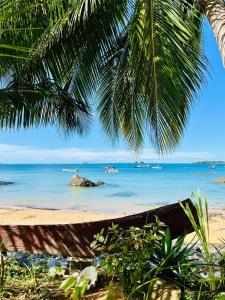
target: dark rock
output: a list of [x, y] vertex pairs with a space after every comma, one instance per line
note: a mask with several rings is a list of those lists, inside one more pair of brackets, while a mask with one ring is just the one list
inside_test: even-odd
[[13, 184], [13, 182], [1, 181], [0, 182], [0, 186], [3, 185], [8, 185]]
[[78, 175], [74, 175], [70, 181], [69, 184], [72, 186], [89, 187], [94, 187], [99, 186], [104, 184], [105, 183], [101, 181], [93, 182], [86, 178]]
[[97, 187], [98, 186], [106, 184], [104, 182], [99, 180], [100, 181], [98, 181], [95, 183]]

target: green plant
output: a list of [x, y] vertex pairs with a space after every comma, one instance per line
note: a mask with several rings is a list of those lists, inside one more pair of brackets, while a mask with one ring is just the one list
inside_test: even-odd
[[186, 234], [181, 235], [173, 242], [169, 228], [167, 228], [162, 234], [162, 239], [160, 243], [155, 245], [154, 251], [152, 257], [150, 258], [151, 264], [153, 267], [152, 271], [155, 272], [154, 277], [158, 276], [165, 279], [176, 282], [183, 289], [192, 284], [198, 279], [196, 267], [195, 268], [196, 259], [193, 258], [195, 253], [194, 249], [195, 245], [194, 242], [192, 245], [188, 244], [185, 245], [185, 240]]
[[2, 292], [4, 288], [5, 284], [6, 272], [6, 266], [5, 259], [3, 255], [3, 253], [5, 250], [4, 243], [0, 241], [0, 292]]
[[199, 262], [195, 264], [197, 271], [201, 276], [198, 280], [198, 285], [196, 290], [197, 299], [215, 299], [220, 292], [224, 290], [225, 286], [224, 265], [224, 259], [225, 255], [215, 247], [217, 251], [217, 255], [215, 255], [210, 251], [209, 234], [209, 219], [208, 202], [206, 197], [203, 202], [199, 192], [196, 197], [193, 193], [192, 198], [193, 198], [197, 214], [197, 218], [192, 212], [191, 207], [187, 204], [185, 207], [180, 203], [185, 213], [188, 217], [192, 225], [196, 235], [198, 242], [199, 240], [201, 251], [201, 260], [199, 254]]
[[184, 246], [184, 236], [179, 237], [176, 242], [172, 242], [170, 231], [163, 223], [156, 219], [156, 223], [147, 225], [142, 228], [134, 227], [124, 230], [116, 225], [112, 225], [104, 238], [103, 232], [95, 236], [96, 239], [91, 246], [100, 248], [104, 252], [101, 256], [101, 266], [106, 272], [112, 281], [118, 280], [123, 290], [128, 297], [138, 299], [147, 298], [152, 292], [156, 281], [160, 278], [164, 278], [167, 280], [174, 281], [182, 286], [186, 283], [186, 276], [193, 271], [191, 256], [193, 252], [193, 246]]
[[31, 279], [32, 281], [32, 285], [33, 285], [37, 288], [39, 285], [39, 281], [41, 281], [41, 277], [43, 276], [38, 276], [48, 271], [47, 270], [45, 266], [44, 266], [40, 263], [35, 263], [32, 258], [30, 258], [28, 263], [23, 263], [22, 265], [28, 273], [28, 275]]
[[76, 300], [83, 296], [87, 292], [85, 291], [89, 290], [92, 285], [94, 285], [97, 279], [97, 272], [95, 267], [89, 266], [91, 267], [87, 267], [81, 272], [77, 272], [73, 273], [70, 277], [63, 281], [64, 282], [60, 285], [60, 289], [64, 290], [65, 295], [70, 297], [71, 300]]

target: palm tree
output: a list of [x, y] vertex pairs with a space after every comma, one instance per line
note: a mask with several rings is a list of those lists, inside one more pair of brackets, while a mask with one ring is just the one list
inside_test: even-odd
[[[122, 134], [130, 146], [137, 148], [141, 146], [145, 133], [149, 134], [153, 143], [159, 151], [171, 150], [177, 145], [184, 131], [192, 103], [202, 85], [206, 68], [206, 59], [202, 50], [201, 22], [205, 14], [211, 22], [223, 55], [223, 32], [219, 31], [223, 24], [217, 17], [225, 8], [223, 0], [206, 1], [202, 0], [92, 0], [51, 0], [40, 1], [5, 0], [6, 4], [2, 4], [2, 22], [0, 16], [0, 27], [2, 31], [0, 40], [2, 53], [1, 78], [9, 77], [10, 85], [6, 85], [5, 92], [11, 85], [23, 87], [27, 84], [40, 95], [39, 84], [42, 88], [42, 97], [35, 110], [39, 116], [46, 116], [44, 123], [49, 122], [53, 123], [58, 117], [54, 107], [62, 94], [67, 96], [75, 106], [68, 106], [76, 112], [68, 118], [72, 122], [76, 114], [74, 125], [66, 127], [68, 119], [58, 122], [70, 130], [76, 128], [79, 122], [80, 132], [90, 119], [91, 107], [96, 107], [105, 130], [114, 142]], [[6, 124], [24, 126], [24, 121], [17, 122], [17, 110], [13, 116], [7, 124], [6, 119], [12, 112], [3, 107], [0, 116], [0, 124]], [[21, 92], [20, 94], [27, 108], [26, 113], [30, 112], [29, 104], [32, 95]], [[48, 112], [42, 114], [42, 100], [49, 102], [43, 107], [49, 107]], [[36, 122], [32, 115], [25, 123], [28, 127]], [[50, 91], [51, 97], [44, 95], [43, 90]], [[11, 101], [17, 100], [12, 89]], [[52, 103], [55, 93], [58, 100]], [[23, 111], [23, 120], [27, 119]], [[12, 42], [14, 47], [7, 46]], [[63, 103], [65, 111], [67, 103]]]
[[225, 4], [224, 0], [208, 0], [206, 1], [202, 0], [201, 3], [201, 11], [207, 18], [210, 24], [215, 37], [217, 41], [220, 53], [223, 63], [224, 67], [225, 65], [225, 45], [224, 41], [225, 27]]

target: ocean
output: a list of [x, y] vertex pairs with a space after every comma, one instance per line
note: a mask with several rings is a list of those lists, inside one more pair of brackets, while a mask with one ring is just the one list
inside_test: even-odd
[[[217, 165], [215, 170], [209, 169], [209, 165], [197, 164], [161, 164], [162, 169], [155, 169], [151, 167], [157, 164], [147, 164], [142, 168], [135, 168], [135, 164], [113, 164], [119, 171], [119, 173], [113, 174], [105, 173], [104, 168], [108, 165], [104, 164], [90, 164], [42, 165], [20, 164], [14, 165], [0, 164], [0, 180], [5, 181], [13, 181], [14, 185], [0, 186], [0, 207], [27, 207], [57, 209], [79, 209], [83, 211], [110, 212], [126, 212], [131, 209], [135, 211], [144, 210], [146, 206], [153, 205], [164, 205], [188, 198], [199, 190], [203, 196], [207, 196], [210, 205], [216, 207], [221, 206], [225, 206], [225, 184], [221, 184], [214, 182], [215, 178], [221, 177], [225, 177], [225, 165]], [[76, 167], [80, 170], [78, 174], [94, 181], [100, 180], [106, 182], [106, 185], [92, 188], [80, 188], [72, 187], [68, 185], [73, 173], [61, 171], [64, 169], [75, 169]]]

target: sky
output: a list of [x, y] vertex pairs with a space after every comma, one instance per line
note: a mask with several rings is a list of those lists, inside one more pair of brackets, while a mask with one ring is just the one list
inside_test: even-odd
[[175, 152], [169, 156], [161, 157], [155, 152], [150, 142], [146, 139], [143, 150], [138, 154], [128, 150], [126, 145], [122, 143], [116, 147], [112, 147], [111, 143], [104, 133], [99, 123], [95, 120], [91, 129], [87, 136], [81, 137], [74, 135], [70, 137], [66, 137], [61, 134], [53, 127], [29, 129], [28, 130], [0, 132], [0, 163], [81, 163], [85, 161], [91, 163], [106, 162], [104, 163], [117, 162], [132, 162], [136, 160], [142, 160], [147, 162], [174, 163], [191, 162], [201, 160], [225, 160], [225, 70], [223, 67], [216, 42], [208, 24], [204, 24], [204, 48], [209, 61], [210, 73], [207, 84], [202, 89], [195, 104], [192, 109], [188, 125], [181, 141]]

